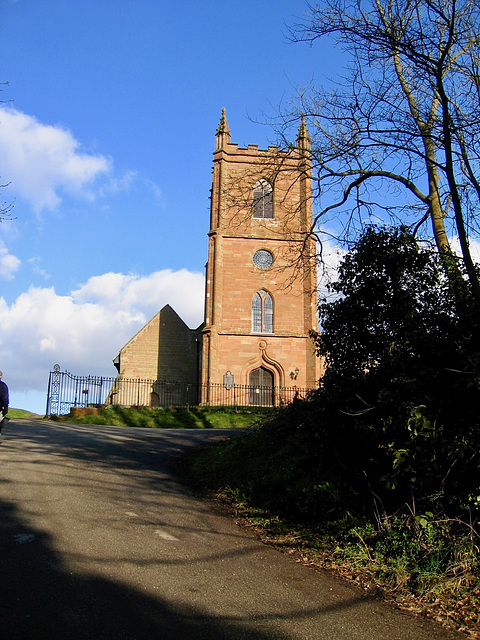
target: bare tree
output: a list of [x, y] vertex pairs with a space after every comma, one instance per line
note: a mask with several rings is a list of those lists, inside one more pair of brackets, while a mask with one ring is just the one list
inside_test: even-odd
[[[10, 215], [14, 205], [13, 202], [0, 201], [0, 222], [7, 219], [12, 219]], [[4, 189], [4, 188], [8, 187], [8, 184], [0, 184], [0, 189]], [[5, 100], [1, 100], [0, 103], [10, 102], [11, 101]], [[8, 82], [2, 82], [0, 85], [8, 85]], [[1, 87], [0, 91], [2, 91]]]
[[[12, 219], [10, 215], [13, 208], [14, 204], [13, 202], [8, 202], [4, 201], [6, 202], [0, 202], [0, 222], [6, 220], [10, 220]], [[9, 185], [0, 185], [0, 189], [2, 189], [8, 186]]]
[[480, 302], [480, 285], [469, 247], [469, 238], [478, 231], [480, 216], [480, 3], [476, 0], [323, 0], [318, 5], [309, 4], [309, 17], [291, 28], [292, 40], [312, 42], [325, 37], [332, 38], [349, 55], [349, 65], [333, 92], [312, 85], [301, 91], [293, 110], [279, 114], [280, 131], [285, 137], [292, 120], [305, 114], [312, 140], [311, 159], [317, 186], [316, 228], [325, 224], [329, 214], [343, 221], [344, 237], [367, 218], [392, 216], [419, 229], [430, 219], [434, 240], [451, 277], [458, 282], [458, 273], [448, 235], [458, 235], [464, 265], [474, 298]]

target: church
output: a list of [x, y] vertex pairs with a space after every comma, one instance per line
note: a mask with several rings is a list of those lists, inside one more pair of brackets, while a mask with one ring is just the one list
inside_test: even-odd
[[[315, 242], [309, 233], [312, 225], [312, 184], [310, 154], [310, 137], [302, 117], [295, 146], [285, 151], [272, 146], [260, 150], [256, 144], [243, 148], [232, 142], [224, 109], [215, 137], [206, 277], [204, 322], [196, 329], [190, 329], [168, 304], [123, 347], [113, 362], [118, 371], [114, 403], [154, 405], [164, 404], [167, 385], [188, 385], [190, 404], [225, 404], [225, 393], [236, 392], [235, 405], [276, 405], [291, 399], [293, 390], [315, 388], [322, 373], [320, 360], [316, 354], [310, 331], [317, 330], [317, 283]], [[133, 403], [122, 397], [122, 380], [146, 380], [145, 397]]]

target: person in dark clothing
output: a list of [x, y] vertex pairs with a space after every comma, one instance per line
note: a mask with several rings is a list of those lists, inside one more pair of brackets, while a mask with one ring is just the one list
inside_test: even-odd
[[9, 393], [8, 386], [2, 381], [3, 373], [0, 370], [0, 435], [2, 430], [8, 421], [7, 415], [8, 411], [9, 401]]

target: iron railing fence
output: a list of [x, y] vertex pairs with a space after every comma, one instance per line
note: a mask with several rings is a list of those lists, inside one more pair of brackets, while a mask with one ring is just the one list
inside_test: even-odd
[[60, 366], [56, 365], [50, 373], [47, 396], [46, 415], [67, 415], [72, 407], [99, 407], [115, 405], [130, 407], [174, 407], [207, 406], [242, 407], [246, 406], [267, 407], [281, 406], [291, 403], [295, 397], [305, 398], [310, 390], [293, 387], [260, 387], [234, 384], [228, 387], [222, 384], [198, 385], [194, 383], [140, 379], [126, 379], [121, 377], [85, 376], [73, 375], [67, 371], [60, 371]]
[[233, 384], [230, 388], [225, 388], [224, 384], [218, 384], [200, 385], [200, 399], [199, 404], [206, 406], [223, 406], [227, 407], [246, 406], [254, 406], [263, 407], [282, 406], [288, 404], [293, 401], [296, 397], [303, 398], [307, 396], [310, 390], [306, 389], [301, 389], [294, 386], [290, 387], [282, 387], [254, 386]]

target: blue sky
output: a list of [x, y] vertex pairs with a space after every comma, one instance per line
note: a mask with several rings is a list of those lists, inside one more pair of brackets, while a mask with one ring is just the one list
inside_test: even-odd
[[49, 372], [55, 363], [75, 374], [115, 375], [112, 360], [122, 346], [168, 302], [192, 328], [203, 320], [203, 281], [207, 250], [212, 159], [216, 129], [224, 106], [234, 143], [267, 145], [275, 141], [273, 129], [257, 123], [291, 100], [297, 86], [323, 82], [335, 59], [331, 50], [288, 42], [286, 25], [297, 22], [307, 10], [304, 0], [186, 0], [180, 3], [153, 0], [0, 0], [0, 81], [9, 83], [2, 87], [0, 111], [0, 183], [10, 185], [0, 191], [1, 202], [14, 202], [13, 220], [0, 223], [0, 368], [11, 391], [11, 405], [43, 413]]

